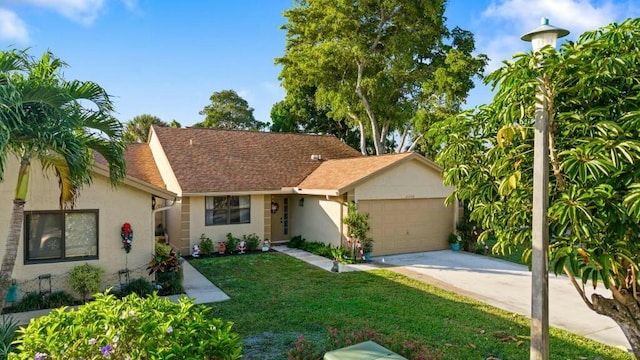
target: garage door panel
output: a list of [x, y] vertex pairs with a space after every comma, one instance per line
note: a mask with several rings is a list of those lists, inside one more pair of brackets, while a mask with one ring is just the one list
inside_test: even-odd
[[357, 205], [361, 211], [368, 213], [371, 228], [370, 235], [375, 240], [373, 255], [383, 255], [444, 249], [448, 248], [447, 238], [453, 229], [453, 209], [445, 207], [443, 198], [435, 199], [371, 200], [360, 200]]

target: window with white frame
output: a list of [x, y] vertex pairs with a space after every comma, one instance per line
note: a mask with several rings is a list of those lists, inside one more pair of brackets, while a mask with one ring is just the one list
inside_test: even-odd
[[98, 259], [98, 210], [58, 210], [56, 211], [31, 211], [25, 212], [24, 232], [25, 244], [25, 264], [33, 263]]
[[242, 224], [250, 223], [251, 203], [251, 196], [247, 195], [248, 196], [209, 196], [205, 197], [205, 226], [215, 225]]

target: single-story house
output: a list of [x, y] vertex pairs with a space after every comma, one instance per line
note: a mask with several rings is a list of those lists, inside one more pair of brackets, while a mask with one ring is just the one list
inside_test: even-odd
[[[236, 236], [255, 234], [274, 243], [287, 241], [298, 234], [311, 241], [337, 245], [344, 244], [349, 231], [341, 220], [346, 215], [348, 202], [355, 202], [358, 208], [370, 215], [370, 235], [374, 240], [373, 256], [448, 248], [447, 237], [455, 229], [457, 206], [445, 207], [444, 200], [453, 190], [442, 185], [441, 168], [417, 153], [365, 156], [331, 136], [152, 126], [147, 143], [129, 145], [126, 152], [127, 176], [123, 184], [115, 188], [110, 185], [105, 160], [97, 157], [93, 183], [82, 190], [73, 210], [60, 210], [57, 178], [41, 174], [38, 164], [34, 164], [25, 211], [25, 220], [13, 277], [22, 285], [21, 293], [31, 290], [47, 290], [50, 274], [53, 289], [66, 289], [66, 274], [73, 266], [86, 262], [105, 269], [104, 286], [117, 286], [123, 269], [128, 269], [131, 277], [144, 276], [154, 245], [154, 232], [159, 227], [166, 230], [166, 241], [187, 256], [203, 234], [217, 242], [225, 241], [227, 232]], [[11, 157], [5, 167], [5, 179], [0, 184], [0, 224], [5, 224], [0, 233], [0, 248], [5, 249], [19, 162]], [[132, 251], [127, 254], [121, 244], [121, 226], [128, 222], [134, 230]]]
[[[154, 218], [161, 218], [164, 204], [170, 205], [176, 201], [176, 194], [167, 190], [156, 167], [147, 144], [131, 144], [126, 153], [127, 175], [122, 184], [115, 188], [111, 186], [106, 162], [98, 156], [92, 183], [81, 190], [74, 209], [60, 210], [59, 201], [60, 192], [57, 179], [53, 174], [43, 174], [39, 163], [33, 162], [25, 208], [25, 219], [12, 278], [18, 282], [21, 295], [29, 291], [68, 290], [67, 274], [72, 267], [85, 263], [104, 268], [103, 287], [116, 286], [128, 275], [122, 271], [128, 269], [130, 278], [147, 276], [146, 268], [153, 252], [155, 223]], [[7, 237], [19, 167], [18, 159], [10, 156], [6, 164], [4, 181], [0, 183], [0, 249], [4, 251]], [[131, 250], [127, 255], [122, 246], [121, 229], [124, 223], [129, 223], [133, 231], [133, 241]]]
[[348, 230], [341, 220], [346, 214], [348, 201], [356, 202], [359, 209], [370, 214], [370, 234], [374, 241], [373, 256], [442, 249], [448, 248], [447, 237], [455, 229], [457, 206], [445, 207], [444, 200], [454, 189], [443, 186], [440, 167], [417, 153], [406, 153], [377, 156], [364, 156], [332, 136], [257, 132], [198, 128], [173, 128], [152, 126], [148, 142], [153, 157], [168, 190], [178, 195], [178, 203], [167, 211], [166, 222], [170, 243], [187, 255], [203, 234], [217, 242], [224, 241], [228, 232], [236, 236], [256, 234], [275, 243], [289, 240], [293, 236], [300, 235], [308, 240], [337, 245], [344, 243]]

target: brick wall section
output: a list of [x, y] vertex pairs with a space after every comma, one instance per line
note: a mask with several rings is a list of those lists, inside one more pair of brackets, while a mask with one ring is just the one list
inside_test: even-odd
[[180, 242], [176, 244], [182, 256], [190, 255], [191, 251], [190, 244], [190, 197], [186, 197], [182, 199], [181, 213], [180, 226]]

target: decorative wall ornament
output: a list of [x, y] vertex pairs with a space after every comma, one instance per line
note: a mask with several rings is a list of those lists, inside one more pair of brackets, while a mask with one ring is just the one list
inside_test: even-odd
[[279, 208], [279, 204], [276, 202], [272, 201], [271, 204], [271, 213], [275, 213], [277, 212]]
[[124, 223], [121, 229], [121, 235], [123, 247], [126, 253], [129, 253], [131, 249], [132, 245], [133, 237], [133, 231], [130, 224], [128, 223]]

